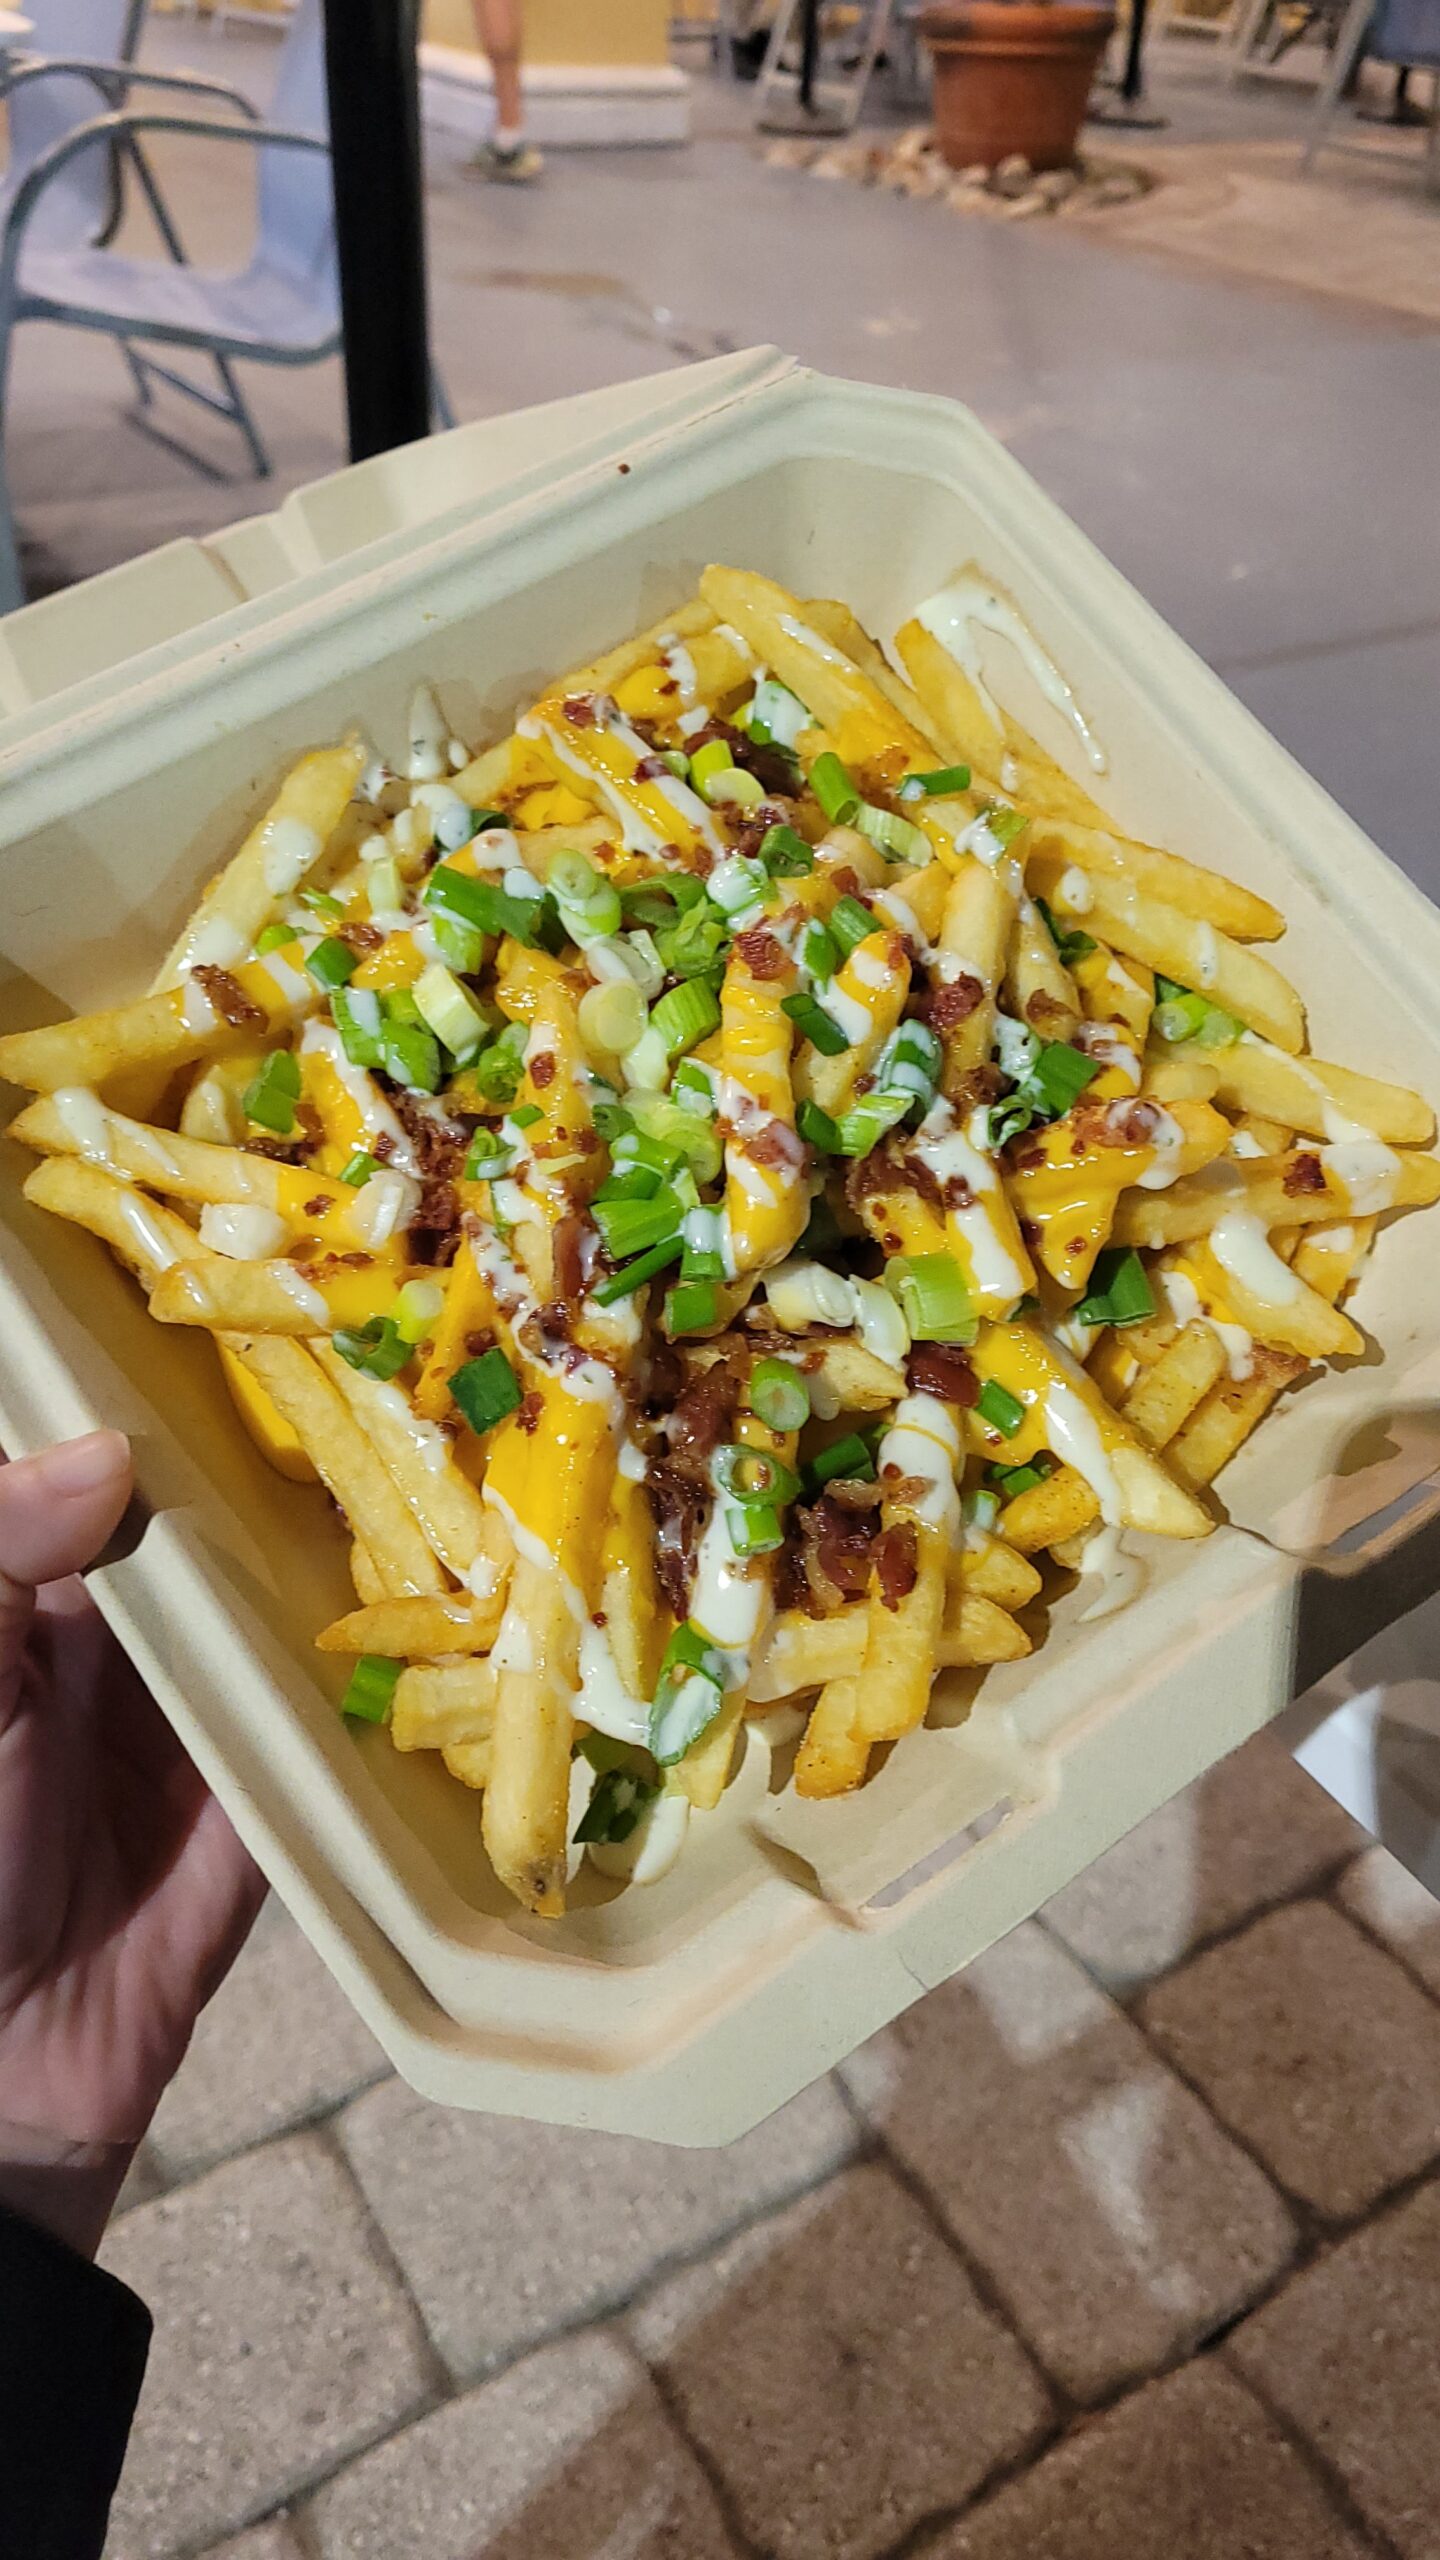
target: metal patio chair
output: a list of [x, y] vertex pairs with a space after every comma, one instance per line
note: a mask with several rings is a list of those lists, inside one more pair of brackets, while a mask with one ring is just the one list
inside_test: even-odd
[[1301, 174], [1309, 174], [1322, 147], [1365, 150], [1363, 143], [1338, 142], [1330, 131], [1360, 56], [1404, 68], [1422, 68], [1436, 75], [1424, 163], [1424, 180], [1431, 192], [1440, 193], [1440, 0], [1350, 0], [1314, 111], [1311, 130], [1300, 160]]
[[[130, 88], [152, 86], [231, 105], [240, 121], [123, 107], [62, 134], [35, 158], [13, 190], [0, 233], [0, 437], [14, 328], [33, 318], [99, 332], [118, 339], [146, 407], [156, 378], [238, 425], [258, 475], [269, 473], [269, 458], [232, 368], [238, 358], [293, 366], [318, 361], [339, 351], [341, 325], [326, 117], [321, 0], [301, 0], [284, 40], [270, 121], [261, 122], [248, 98], [223, 84], [189, 74], [157, 75], [89, 64]], [[201, 139], [213, 150], [245, 149], [257, 162], [257, 225], [252, 257], [243, 269], [227, 271], [190, 264], [175, 220], [143, 154], [147, 138], [169, 135]], [[93, 208], [118, 155], [136, 165], [167, 256], [141, 259], [106, 245]], [[24, 600], [8, 486], [0, 463], [0, 611]], [[222, 388], [213, 394], [150, 353], [155, 346], [197, 352], [216, 363]], [[448, 405], [436, 384], [436, 412], [449, 424]]]

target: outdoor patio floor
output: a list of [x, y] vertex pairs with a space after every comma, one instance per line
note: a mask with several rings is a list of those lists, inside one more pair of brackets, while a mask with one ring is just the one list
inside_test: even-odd
[[[406, 2092], [283, 1914], [271, 1906], [166, 2100], [104, 2254], [156, 2311], [153, 2360], [107, 2551], [117, 2560], [677, 2560], [1012, 2560], [1440, 2560], [1440, 1911], [1264, 1736], [1152, 1821], [979, 1964], [730, 2152], [701, 2155], [445, 2113]], [[962, 397], [1401, 864], [1440, 896], [1440, 511], [1434, 502], [1440, 332], [1389, 313], [1108, 246], [1096, 229], [949, 219], [937, 208], [759, 166], [735, 128], [735, 96], [705, 89], [690, 151], [558, 158], [537, 190], [484, 190], [437, 144], [430, 184], [437, 349], [461, 416], [507, 409], [766, 339], [823, 368]], [[50, 584], [260, 508], [342, 460], [338, 367], [256, 381], [277, 481], [208, 481], [119, 421], [127, 388], [115, 353], [34, 329], [22, 344], [10, 410], [12, 480], [37, 573]], [[168, 165], [200, 250], [236, 258], [244, 196], [182, 155]], [[263, 93], [266, 47], [160, 29], [155, 49], [231, 67]], [[1274, 91], [1234, 112], [1266, 135], [1284, 124]]]

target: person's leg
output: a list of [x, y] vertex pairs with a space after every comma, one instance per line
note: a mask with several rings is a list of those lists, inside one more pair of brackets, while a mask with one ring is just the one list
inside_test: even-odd
[[529, 178], [539, 172], [540, 156], [525, 143], [523, 94], [521, 80], [522, 32], [522, 0], [472, 0], [477, 37], [491, 67], [496, 107], [496, 124], [490, 145], [477, 156], [476, 166], [487, 175]]

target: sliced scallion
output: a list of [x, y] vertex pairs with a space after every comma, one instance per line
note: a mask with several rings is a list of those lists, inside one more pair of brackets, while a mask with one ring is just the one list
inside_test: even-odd
[[809, 1390], [803, 1374], [789, 1362], [778, 1358], [764, 1358], [756, 1364], [749, 1383], [748, 1400], [753, 1410], [769, 1428], [778, 1432], [799, 1431], [809, 1418], [811, 1408]]
[[519, 1379], [504, 1352], [496, 1346], [468, 1361], [449, 1378], [449, 1393], [473, 1433], [482, 1434], [519, 1407], [523, 1397]]
[[859, 793], [839, 757], [828, 749], [816, 759], [808, 774], [809, 787], [831, 825], [853, 823], [861, 805]]
[[305, 967], [317, 986], [327, 993], [345, 985], [358, 965], [357, 955], [347, 943], [337, 937], [326, 937], [314, 946], [305, 958]]
[[1133, 1248], [1113, 1247], [1100, 1252], [1092, 1273], [1090, 1289], [1074, 1311], [1079, 1322], [1089, 1327], [1108, 1325], [1120, 1327], [1146, 1320], [1156, 1312], [1155, 1294], [1139, 1255]]
[[650, 1026], [664, 1041], [668, 1057], [674, 1061], [695, 1047], [720, 1025], [721, 1009], [713, 989], [704, 979], [689, 979], [672, 988], [656, 1002], [650, 1013]]
[[276, 1050], [267, 1056], [256, 1076], [246, 1088], [242, 1098], [242, 1106], [247, 1119], [279, 1136], [290, 1137], [295, 1127], [295, 1106], [301, 1091], [300, 1062], [293, 1052]]
[[984, 1383], [977, 1402], [976, 1410], [981, 1419], [1007, 1437], [1013, 1437], [1022, 1427], [1025, 1417], [1025, 1406], [999, 1380], [991, 1378]]
[[922, 1255], [892, 1257], [885, 1266], [883, 1280], [900, 1305], [913, 1341], [973, 1343], [978, 1327], [965, 1277], [949, 1254], [940, 1252]]
[[395, 1689], [404, 1666], [401, 1661], [377, 1655], [362, 1655], [356, 1661], [341, 1702], [342, 1715], [360, 1721], [379, 1724], [388, 1720]]
[[854, 822], [858, 830], [877, 846], [887, 860], [902, 861], [913, 866], [925, 865], [932, 857], [932, 848], [922, 829], [902, 815], [863, 803], [857, 811]]

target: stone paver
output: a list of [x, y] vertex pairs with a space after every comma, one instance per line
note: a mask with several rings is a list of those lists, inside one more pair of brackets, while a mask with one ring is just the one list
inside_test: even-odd
[[1440, 2000], [1440, 1903], [1396, 1858], [1377, 1845], [1354, 1862], [1339, 1882], [1339, 1899], [1357, 1921], [1388, 1945], [1436, 1998]]
[[593, 2560], [727, 2560], [735, 2551], [705, 2478], [668, 2418], [646, 2373], [612, 2336], [594, 2333], [540, 2350], [504, 2375], [452, 2402], [358, 2461], [317, 2495], [302, 2516], [308, 2551], [318, 2560]]
[[1239, 2329], [1225, 2350], [1259, 2391], [1301, 2431], [1343, 2480], [1357, 2508], [1406, 2560], [1437, 2560], [1440, 2551], [1440, 2326], [1440, 2185], [1432, 2182], [1336, 2247]]
[[270, 1898], [231, 1973], [202, 2015], [184, 2063], [158, 2109], [147, 2145], [152, 2167], [170, 2180], [333, 2108], [389, 2068], [379, 2047], [282, 1905]]
[[1032, 1925], [1012, 1933], [955, 1982], [932, 1994], [846, 2064], [845, 2077], [869, 2118], [918, 2177], [1051, 2373], [1079, 2400], [1097, 2398], [1187, 2349], [1254, 2298], [1288, 2260], [1293, 2238], [1290, 2216], [1267, 2182], [1152, 2052], [1137, 2030], [1042, 1931]]
[[307, 2560], [301, 2546], [285, 2521], [278, 2520], [263, 2524], [202, 2554], [202, 2560]]
[[1330, 2219], [1347, 2219], [1440, 2153], [1440, 2014], [1403, 1971], [1328, 1905], [1306, 1900], [1274, 1913], [1153, 1989], [1142, 2002], [1143, 2022], [1226, 2122], [1260, 2154], [1284, 2185]]
[[1121, 1994], [1174, 1965], [1205, 1940], [1233, 1927], [1255, 1910], [1303, 1889], [1336, 1866], [1365, 1836], [1274, 1737], [1262, 1732], [1138, 1826], [1052, 1900], [1042, 1915], [1095, 1975]]
[[712, 2246], [739, 2223], [803, 2190], [852, 2154], [855, 2128], [836, 2090], [822, 2083], [729, 2149], [689, 2152], [624, 2138], [446, 2111], [393, 2081], [363, 2097], [339, 2121], [344, 2146], [446, 2363], [459, 2379], [490, 2369], [544, 2337], [622, 2303], [663, 2264]]
[[963, 2267], [890, 2172], [878, 2164], [854, 2169], [775, 2219], [737, 2237], [711, 2261], [676, 2276], [630, 2316], [634, 2336], [668, 2384], [685, 2424], [715, 2466], [752, 2541], [784, 2560], [869, 2560], [931, 2514], [964, 2501], [996, 2466], [1018, 2457], [1046, 2425], [1047, 2396], [1022, 2350], [981, 2304]]
[[155, 2560], [233, 2531], [413, 2412], [431, 2385], [431, 2362], [414, 2313], [390, 2271], [376, 2262], [367, 2214], [341, 2164], [320, 2137], [308, 2133], [262, 2149], [126, 2216], [106, 2241], [103, 2260], [151, 2306], [157, 2324], [137, 2425], [117, 2497], [110, 2560]]
[[1079, 2429], [1018, 2481], [926, 2548], [926, 2560], [1361, 2560], [1370, 2548], [1343, 2521], [1299, 2454], [1253, 2397], [1210, 2358], [1138, 2391], [1118, 2407]]

